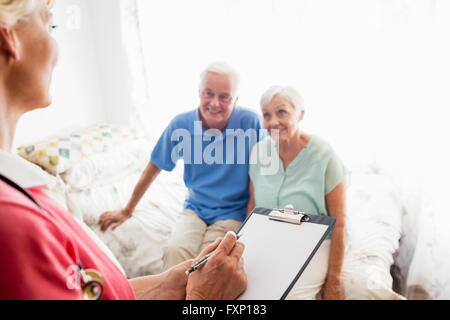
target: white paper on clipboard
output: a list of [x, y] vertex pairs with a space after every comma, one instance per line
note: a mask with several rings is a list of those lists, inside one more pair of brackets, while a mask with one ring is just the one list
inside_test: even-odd
[[296, 277], [308, 261], [311, 255], [323, 238], [329, 227], [328, 225], [313, 223], [304, 223], [298, 225], [269, 220], [267, 215], [253, 214], [240, 231], [241, 239], [239, 240], [245, 244], [245, 250], [243, 255], [247, 279], [247, 289], [237, 300], [280, 300], [291, 285]]

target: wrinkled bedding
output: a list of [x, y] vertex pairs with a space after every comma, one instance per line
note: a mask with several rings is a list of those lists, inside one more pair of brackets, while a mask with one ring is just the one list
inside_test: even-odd
[[394, 253], [398, 250], [401, 234], [403, 210], [399, 195], [394, 186], [388, 179], [378, 175], [363, 173], [354, 173], [351, 177], [347, 198], [347, 222], [349, 238], [349, 242], [344, 261], [343, 272], [345, 290], [347, 299], [398, 299], [402, 298], [392, 290], [393, 280], [389, 270], [394, 262]]
[[[125, 145], [111, 153], [98, 154], [81, 162], [62, 176], [66, 184], [66, 194], [67, 204], [72, 213], [83, 220], [111, 250], [120, 262], [129, 278], [151, 274], [160, 273], [162, 266], [162, 259], [170, 234], [183, 205], [186, 192], [182, 179], [182, 174], [178, 168], [172, 173], [162, 172], [140, 202], [132, 217], [121, 226], [113, 231], [101, 232], [97, 224], [101, 214], [107, 211], [122, 209], [126, 205], [141, 174], [147, 163], [150, 152], [150, 147], [144, 140]], [[121, 160], [115, 161], [116, 156]]]
[[[68, 206], [74, 215], [82, 219], [108, 247], [120, 263], [129, 278], [159, 273], [162, 267], [162, 259], [172, 230], [175, 225], [187, 191], [183, 183], [181, 165], [172, 173], [164, 172], [157, 178], [140, 203], [132, 218], [114, 231], [100, 232], [97, 223], [102, 212], [123, 208], [129, 199], [136, 183], [149, 158], [151, 145], [143, 141], [134, 141], [108, 153], [98, 154], [83, 160], [62, 176], [66, 186], [66, 197]], [[398, 250], [402, 227], [402, 204], [394, 186], [389, 180], [377, 175], [354, 172], [348, 190], [348, 217], [349, 241], [344, 263], [344, 282], [347, 299], [402, 299], [392, 289], [392, 279], [390, 268], [394, 261], [394, 253]]]

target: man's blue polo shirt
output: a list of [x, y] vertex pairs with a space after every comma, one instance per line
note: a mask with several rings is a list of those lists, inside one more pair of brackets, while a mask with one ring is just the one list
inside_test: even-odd
[[265, 136], [260, 116], [251, 110], [236, 106], [231, 115], [227, 127], [224, 131], [205, 131], [202, 127], [198, 109], [179, 115], [173, 119], [160, 138], [151, 155], [151, 162], [161, 169], [167, 171], [173, 171], [179, 158], [184, 160], [184, 180], [189, 192], [185, 204], [185, 208], [195, 211], [204, 222], [209, 225], [221, 220], [231, 219], [244, 222], [249, 198], [249, 157], [253, 146]]

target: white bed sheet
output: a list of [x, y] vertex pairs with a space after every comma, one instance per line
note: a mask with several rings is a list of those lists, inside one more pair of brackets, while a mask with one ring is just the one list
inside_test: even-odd
[[[81, 216], [86, 223], [114, 254], [123, 267], [128, 277], [133, 277], [160, 273], [162, 266], [162, 259], [170, 236], [182, 208], [187, 191], [183, 183], [182, 166], [178, 166], [173, 173], [162, 172], [141, 201], [132, 218], [114, 231], [100, 232], [97, 223], [102, 212], [123, 208], [128, 201], [150, 154], [149, 145], [141, 144], [134, 152], [140, 148], [141, 156], [129, 157], [128, 161], [114, 161], [121, 151], [115, 151], [114, 155], [110, 154], [97, 155], [94, 162], [90, 158], [72, 169], [71, 176], [66, 175], [67, 187], [67, 200], [70, 210], [77, 216]], [[390, 274], [390, 267], [393, 262], [393, 255], [398, 248], [401, 231], [401, 220], [402, 206], [395, 188], [386, 178], [372, 174], [354, 173], [348, 191], [348, 222], [350, 241], [344, 261], [344, 281], [347, 299], [401, 299], [392, 289], [392, 278]], [[91, 176], [87, 179], [79, 172], [91, 172]], [[115, 163], [121, 167], [116, 170], [112, 167]], [[123, 146], [124, 150], [130, 150], [130, 146]]]

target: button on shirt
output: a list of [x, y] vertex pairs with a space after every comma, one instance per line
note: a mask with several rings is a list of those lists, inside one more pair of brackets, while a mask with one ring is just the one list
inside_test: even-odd
[[0, 150], [0, 174], [24, 188], [32, 195], [45, 210], [40, 209], [37, 205], [20, 192], [1, 180], [0, 182], [0, 280], [1, 286], [0, 299], [52, 300], [69, 299], [83, 299], [75, 273], [78, 262], [82, 264], [84, 269], [95, 269], [100, 273], [104, 281], [104, 294], [103, 299], [134, 299], [134, 293], [126, 277], [85, 232], [69, 213], [48, 197], [44, 192], [47, 187], [52, 187], [55, 182], [39, 168], [19, 157], [10, 153]]

